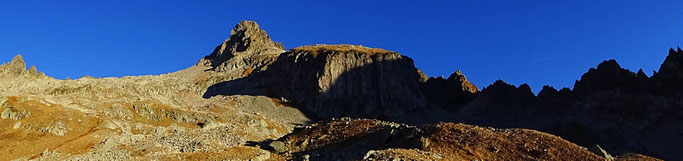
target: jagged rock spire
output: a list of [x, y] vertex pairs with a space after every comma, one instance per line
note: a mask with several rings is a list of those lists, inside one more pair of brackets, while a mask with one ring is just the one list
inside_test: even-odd
[[27, 72], [26, 68], [26, 64], [23, 59], [22, 55], [17, 55], [8, 63], [0, 65], [0, 77], [14, 77], [35, 78], [41, 78], [46, 77], [44, 73], [40, 72], [35, 66], [31, 66], [29, 70]]
[[682, 51], [679, 46], [677, 51], [670, 47], [669, 54], [665, 59], [665, 60], [661, 66], [657, 75], [658, 77], [666, 79], [683, 79], [683, 51]]
[[462, 89], [462, 91], [466, 91], [472, 93], [474, 93], [479, 92], [479, 88], [475, 85], [468, 81], [464, 74], [459, 70], [456, 71], [448, 77], [448, 80], [451, 81], [455, 81], [455, 83], [459, 85], [460, 89]]
[[[253, 21], [240, 21], [231, 31], [230, 37], [224, 41], [221, 45], [217, 46], [211, 54], [203, 59], [197, 64], [211, 65], [214, 69], [220, 66], [231, 66], [226, 64], [226, 61], [236, 57], [250, 57], [268, 54], [278, 54], [285, 51], [283, 46], [281, 43], [272, 41], [271, 39], [265, 31], [261, 29], [257, 23]], [[248, 62], [246, 65], [249, 66]]]
[[26, 70], [26, 65], [21, 55], [16, 55], [10, 62], [6, 64], [0, 65], [0, 76], [17, 75], [24, 73]]
[[26, 65], [23, 59], [22, 55], [17, 54], [8, 64], [9, 66], [7, 67], [15, 67], [13, 68], [18, 69], [25, 70], [26, 69]]

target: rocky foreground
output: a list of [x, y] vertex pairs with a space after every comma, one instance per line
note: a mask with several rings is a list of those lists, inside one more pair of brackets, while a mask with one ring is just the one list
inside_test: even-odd
[[[230, 37], [194, 66], [170, 74], [114, 78], [95, 78], [86, 76], [73, 80], [60, 80], [49, 77], [34, 67], [27, 69], [21, 56], [17, 56], [10, 62], [0, 66], [0, 160], [659, 160], [638, 153], [644, 153], [665, 159], [680, 160], [679, 148], [683, 140], [679, 135], [681, 107], [676, 100], [683, 88], [675, 82], [683, 79], [683, 51], [673, 51], [657, 75], [649, 77], [623, 70], [614, 62], [607, 61], [583, 76], [574, 90], [546, 88], [536, 97], [527, 84], [518, 87], [499, 81], [482, 90], [470, 83], [459, 70], [447, 78], [429, 78], [413, 65], [413, 60], [396, 52], [357, 45], [316, 45], [299, 47], [286, 51], [281, 44], [273, 41], [255, 22], [242, 21], [232, 30]], [[658, 89], [666, 89], [664, 97]]]

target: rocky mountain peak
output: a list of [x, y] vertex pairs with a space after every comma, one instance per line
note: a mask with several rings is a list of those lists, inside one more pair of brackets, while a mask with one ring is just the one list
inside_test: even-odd
[[581, 76], [581, 79], [577, 81], [574, 86], [574, 91], [580, 94], [583, 94], [591, 92], [602, 91], [610, 90], [630, 86], [637, 82], [638, 79], [636, 74], [628, 70], [621, 68], [619, 64], [615, 60], [611, 59], [603, 62], [599, 64], [597, 68], [591, 68], [588, 72]]
[[26, 64], [24, 61], [22, 56], [20, 55], [16, 55], [10, 62], [6, 64], [0, 65], [0, 71], [1, 75], [0, 76], [12, 75], [16, 75], [24, 73], [26, 70]]
[[531, 103], [535, 98], [535, 96], [531, 90], [531, 88], [526, 83], [516, 87], [503, 81], [499, 79], [492, 84], [482, 90], [481, 98], [485, 103], [484, 107], [495, 108], [499, 108], [503, 106], [510, 107], [516, 107], [526, 105]]
[[36, 67], [35, 66], [31, 66], [27, 72], [26, 66], [27, 66], [23, 59], [22, 55], [17, 55], [8, 63], [0, 65], [0, 77], [22, 77], [39, 78], [46, 77], [44, 73], [38, 71]]
[[253, 21], [240, 21], [231, 31], [230, 37], [224, 41], [221, 45], [217, 46], [214, 51], [199, 62], [200, 65], [210, 65], [215, 71], [229, 71], [233, 68], [240, 67], [258, 68], [262, 67], [270, 61], [270, 59], [285, 51], [282, 44], [271, 40], [266, 31], [261, 29], [257, 23]]
[[446, 79], [441, 76], [439, 77], [433, 77], [429, 78], [426, 82], [421, 82], [421, 88], [422, 92], [430, 103], [437, 104], [444, 106], [453, 106], [456, 108], [449, 108], [446, 110], [454, 110], [458, 109], [466, 104], [472, 100], [476, 95], [479, 91], [479, 88], [467, 80], [464, 74], [459, 70], [457, 70]]
[[7, 65], [9, 66], [7, 67], [12, 67], [16, 69], [26, 70], [26, 64], [23, 59], [22, 55], [16, 55]]
[[683, 52], [679, 47], [677, 51], [672, 48], [670, 48], [668, 56], [665, 59], [662, 65], [661, 65], [658, 73], [657, 76], [664, 79], [674, 79], [678, 80], [683, 79]]
[[648, 78], [646, 74], [644, 73], [642, 69], [639, 69], [637, 73], [638, 74], [636, 74], [639, 79], [644, 79]]
[[479, 88], [475, 85], [468, 81], [464, 74], [459, 70], [457, 70], [457, 71], [450, 75], [447, 80], [448, 81], [454, 82], [455, 85], [459, 87], [462, 91], [466, 91], [470, 93], [475, 93], [479, 92]]
[[614, 59], [611, 59], [604, 61], [598, 65], [597, 70], [606, 71], [616, 71], [620, 69], [622, 69], [618, 63]]
[[552, 98], [557, 96], [559, 92], [558, 90], [553, 87], [546, 85], [544, 85], [542, 89], [538, 94], [538, 98]]

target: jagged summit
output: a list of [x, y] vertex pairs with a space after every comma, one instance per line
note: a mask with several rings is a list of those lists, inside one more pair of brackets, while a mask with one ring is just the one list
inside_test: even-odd
[[442, 76], [438, 77], [433, 77], [429, 78], [426, 82], [421, 83], [421, 88], [422, 92], [430, 103], [437, 104], [443, 106], [456, 106], [452, 108], [447, 108], [447, 110], [453, 110], [458, 109], [471, 101], [479, 92], [479, 88], [475, 85], [468, 81], [464, 74], [459, 70], [458, 70], [453, 73], [446, 79]]
[[27, 77], [39, 77], [44, 76], [44, 73], [38, 71], [36, 67], [32, 65], [27, 71], [26, 66], [27, 66], [23, 59], [22, 55], [17, 55], [8, 63], [0, 65], [0, 77], [16, 77], [20, 76]]
[[26, 65], [21, 55], [16, 55], [10, 62], [6, 64], [0, 65], [0, 76], [13, 76], [22, 74], [26, 72]]
[[614, 59], [610, 59], [605, 61], [604, 61], [598, 65], [597, 69], [600, 70], [616, 70], [621, 69], [620, 65]]
[[482, 90], [480, 97], [486, 104], [484, 104], [483, 108], [517, 107], [530, 104], [534, 100], [535, 96], [528, 84], [525, 83], [517, 87], [499, 79], [487, 87]]
[[591, 68], [588, 72], [581, 76], [581, 79], [575, 82], [574, 91], [578, 93], [586, 93], [599, 91], [610, 90], [620, 88], [626, 86], [632, 85], [637, 82], [638, 75], [626, 69], [621, 68], [619, 64], [613, 59], [603, 61], [603, 62], [599, 64], [597, 68]]
[[283, 45], [281, 43], [272, 41], [265, 30], [260, 29], [259, 25], [253, 21], [240, 21], [231, 31], [230, 37], [224, 41], [221, 45], [217, 46], [211, 54], [203, 58], [197, 65], [204, 65], [211, 66], [214, 71], [230, 71], [232, 68], [246, 66], [253, 68], [260, 68], [269, 62], [271, 58], [275, 57], [279, 54], [285, 52]]
[[659, 71], [656, 76], [666, 79], [683, 79], [683, 51], [678, 47], [677, 51], [672, 48], [670, 48], [669, 53], [662, 65], [660, 66]]
[[475, 85], [469, 81], [467, 79], [463, 73], [459, 70], [457, 70], [457, 71], [450, 75], [447, 80], [451, 81], [455, 81], [457, 82], [456, 85], [458, 87], [463, 91], [468, 91], [466, 92], [474, 93], [479, 92], [479, 88]]
[[25, 70], [26, 68], [26, 64], [23, 59], [22, 55], [19, 54], [14, 57], [13, 58], [10, 62], [5, 65], [8, 65], [4, 67], [9, 68], [20, 70]]

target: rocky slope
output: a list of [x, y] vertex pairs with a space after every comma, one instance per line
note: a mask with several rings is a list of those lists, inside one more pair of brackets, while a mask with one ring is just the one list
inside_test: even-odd
[[[222, 70], [220, 65], [216, 67], [202, 63], [181, 71], [163, 75], [114, 78], [95, 78], [86, 76], [73, 80], [58, 80], [46, 76], [33, 67], [28, 70], [21, 56], [16, 56], [11, 62], [0, 66], [0, 144], [0, 160], [203, 160], [207, 159], [218, 160], [228, 159], [235, 160], [277, 160], [277, 156], [259, 148], [249, 147], [247, 143], [275, 139], [288, 133], [297, 125], [306, 123], [310, 120], [297, 109], [264, 96], [231, 95], [201, 98], [207, 87], [215, 82], [235, 79], [247, 74], [240, 72], [232, 72], [244, 69]], [[239, 24], [233, 32], [237, 34], [246, 33], [252, 34], [252, 30], [239, 30], [251, 22], [244, 22]], [[264, 54], [264, 50], [250, 49], [245, 52]], [[241, 53], [240, 59], [250, 59], [247, 54]], [[255, 47], [253, 44], [244, 46]]]
[[659, 160], [650, 157], [634, 154], [630, 154], [614, 158], [603, 152], [604, 156], [599, 156], [584, 148], [552, 135], [532, 130], [520, 129], [504, 129], [486, 128], [462, 124], [448, 123], [435, 124], [418, 127], [395, 123], [375, 120], [342, 118], [342, 120], [316, 123], [296, 130], [292, 133], [274, 141], [264, 142], [264, 147], [289, 159], [332, 160], [597, 160]]
[[[266, 97], [242, 96], [216, 97], [209, 99], [204, 99], [197, 93], [191, 91], [193, 83], [191, 78], [170, 73], [170, 75], [115, 78], [94, 78], [86, 77], [75, 80], [58, 80], [50, 78], [34, 78], [27, 76], [0, 77], [0, 110], [2, 114], [0, 122], [0, 160], [161, 160], [189, 158], [218, 155], [230, 158], [264, 160], [271, 157], [269, 152], [256, 148], [245, 146], [247, 141], [259, 141], [277, 138], [287, 133], [296, 124], [306, 123], [307, 119], [296, 109], [279, 104]], [[246, 109], [245, 106], [258, 107]], [[23, 74], [31, 74], [24, 70]], [[282, 117], [283, 113], [289, 116]]]

